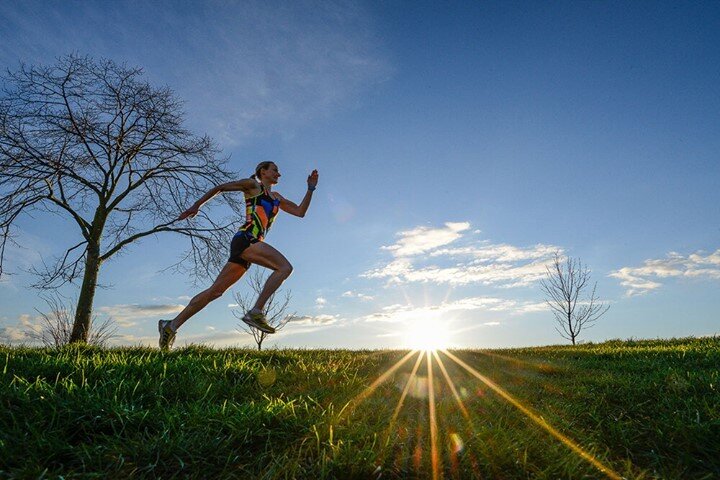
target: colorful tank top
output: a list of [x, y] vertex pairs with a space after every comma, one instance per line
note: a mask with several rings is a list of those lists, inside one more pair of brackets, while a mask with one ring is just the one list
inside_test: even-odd
[[261, 193], [255, 196], [246, 199], [246, 222], [239, 230], [244, 232], [252, 239], [263, 240], [271, 226], [279, 210], [280, 200], [273, 198], [267, 190], [264, 185], [260, 184], [261, 188]]

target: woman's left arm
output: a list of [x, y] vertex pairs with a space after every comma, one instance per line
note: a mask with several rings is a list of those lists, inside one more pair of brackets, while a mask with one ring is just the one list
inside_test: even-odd
[[312, 194], [316, 187], [318, 182], [318, 174], [317, 170], [314, 170], [308, 177], [307, 183], [308, 185], [308, 189], [303, 199], [299, 205], [286, 199], [278, 194], [280, 202], [279, 208], [286, 212], [299, 217], [304, 217], [309, 207], [312, 198]]

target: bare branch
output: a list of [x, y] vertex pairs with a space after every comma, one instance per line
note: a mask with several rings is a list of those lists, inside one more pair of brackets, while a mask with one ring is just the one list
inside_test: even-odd
[[580, 300], [582, 295], [588, 289], [590, 278], [590, 270], [577, 259], [573, 259], [569, 257], [563, 261], [558, 251], [554, 257], [552, 268], [548, 267], [546, 277], [540, 281], [541, 289], [546, 297], [546, 302], [550, 308], [556, 320], [556, 331], [564, 338], [570, 340], [574, 345], [581, 331], [591, 327], [602, 315], [608, 311], [609, 307], [598, 300], [596, 296], [596, 283], [593, 287], [589, 297], [584, 300]]
[[[31, 328], [25, 332], [28, 337], [37, 341], [48, 347], [60, 347], [70, 343], [73, 321], [75, 314], [72, 306], [75, 302], [70, 301], [66, 302], [57, 294], [42, 298], [50, 310], [46, 313], [36, 309], [41, 318], [41, 323], [38, 328]], [[97, 322], [97, 317], [93, 316], [89, 331], [88, 344], [103, 347], [107, 346], [108, 341], [115, 336], [117, 329], [113, 319], [109, 317], [101, 323]]]
[[165, 232], [180, 234], [189, 240], [189, 249], [183, 259], [188, 263], [174, 266], [200, 279], [215, 274], [223, 262], [229, 240], [244, 215], [241, 199], [221, 196], [232, 217], [213, 220], [207, 215], [198, 215], [192, 223], [176, 224], [175, 220], [182, 211], [212, 188], [234, 178], [210, 137], [195, 135], [185, 128], [182, 104], [168, 87], [155, 88], [143, 79], [143, 70], [104, 60], [96, 61], [89, 57], [70, 55], [60, 59], [52, 66], [23, 66], [3, 79], [0, 95], [0, 265], [1, 275], [12, 228], [19, 217], [37, 212], [48, 212], [65, 217], [79, 226], [79, 234], [73, 246], [51, 264], [32, 270], [41, 277], [36, 287], [53, 288], [83, 276], [83, 285], [77, 310], [87, 323], [100, 265], [130, 245], [148, 236]]
[[[280, 297], [277, 296], [279, 292], [277, 291], [271, 295], [266, 304], [263, 312], [265, 315], [267, 323], [275, 328], [276, 332], [285, 327], [288, 322], [295, 314], [286, 314], [291, 298], [291, 291], [286, 291], [284, 295]], [[258, 268], [253, 268], [245, 283], [250, 287], [250, 291], [242, 295], [238, 292], [235, 292], [235, 298], [239, 308], [233, 312], [234, 317], [241, 319], [254, 305], [254, 301], [263, 289], [267, 276]], [[239, 330], [252, 335], [258, 347], [260, 351], [263, 343], [268, 334], [255, 328], [251, 328], [241, 321], [239, 325]]]

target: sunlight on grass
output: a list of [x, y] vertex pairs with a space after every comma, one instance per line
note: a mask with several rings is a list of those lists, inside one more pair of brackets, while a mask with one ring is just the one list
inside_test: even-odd
[[390, 378], [412, 355], [416, 353], [416, 349], [409, 352], [381, 375], [369, 386], [345, 405], [339, 413], [338, 418], [342, 418], [345, 415], [352, 413], [354, 409], [375, 391], [379, 385], [380, 385]]
[[[615, 480], [621, 480], [620, 476], [572, 440], [551, 426], [547, 421], [517, 400], [501, 387], [444, 348], [438, 347], [443, 343], [429, 336], [438, 332], [432, 322], [421, 321], [415, 341], [418, 348], [409, 352], [387, 370], [368, 387], [347, 404], [341, 412], [341, 416], [351, 412], [362, 402], [375, 392], [378, 386], [386, 381], [416, 353], [418, 357], [404, 387], [403, 392], [390, 419], [385, 436], [386, 445], [408, 392], [417, 374], [418, 369], [424, 356], [426, 361], [427, 375], [427, 400], [428, 424], [430, 436], [430, 450], [431, 472], [433, 480], [439, 478], [443, 470], [438, 435], [438, 420], [436, 410], [436, 395], [433, 366], [434, 360], [441, 372], [455, 400], [460, 411], [472, 430], [474, 426], [448, 371], [436, 350], [440, 350], [446, 356], [523, 413], [535, 423], [609, 478]], [[454, 451], [464, 449], [462, 439], [456, 434], [451, 439], [450, 448]], [[419, 463], [422, 451], [416, 448]]]
[[[215, 350], [196, 345], [161, 355], [156, 349], [101, 349], [85, 347], [54, 349], [0, 347], [0, 397], [11, 408], [0, 408], [0, 471], [10, 478], [72, 477], [151, 478], [384, 478], [644, 478], [713, 478], [718, 466], [715, 428], [720, 337], [666, 341], [611, 341], [598, 345], [538, 347], [500, 351], [345, 351], [281, 350], [262, 352], [235, 349]], [[658, 442], [657, 430], [681, 441]], [[649, 402], [660, 388], [664, 394]], [[89, 438], [98, 449], [87, 447]], [[655, 448], [654, 457], [643, 456]]]
[[426, 354], [428, 375], [429, 392], [428, 401], [430, 429], [431, 447], [432, 479], [435, 480], [439, 478], [440, 470], [437, 438], [438, 434], [437, 417], [436, 413], [435, 394], [431, 354], [430, 350], [426, 350]]
[[546, 420], [521, 403], [502, 388], [483, 375], [453, 354], [445, 350], [441, 350], [445, 355], [472, 375], [481, 381], [501, 397], [517, 408], [540, 427], [564, 444], [574, 452], [587, 461], [608, 477], [614, 480], [621, 480], [622, 477], [582, 448], [576, 443], [548, 424]]

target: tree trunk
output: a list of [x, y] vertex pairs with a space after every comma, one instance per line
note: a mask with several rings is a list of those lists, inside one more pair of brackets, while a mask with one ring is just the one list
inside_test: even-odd
[[261, 351], [262, 340], [258, 342], [257, 343], [258, 351]]
[[88, 243], [87, 255], [82, 285], [77, 303], [73, 328], [70, 339], [70, 343], [87, 343], [91, 322], [92, 310], [95, 292], [97, 287], [98, 274], [101, 263], [100, 242], [107, 217], [107, 213], [102, 204], [96, 209], [90, 232], [90, 239]]
[[94, 297], [97, 286], [97, 281], [101, 262], [100, 257], [99, 248], [96, 246], [88, 248], [87, 256], [84, 273], [83, 281], [78, 300], [72, 332], [70, 339], [70, 343], [86, 343], [87, 341], [91, 322], [92, 309]]

